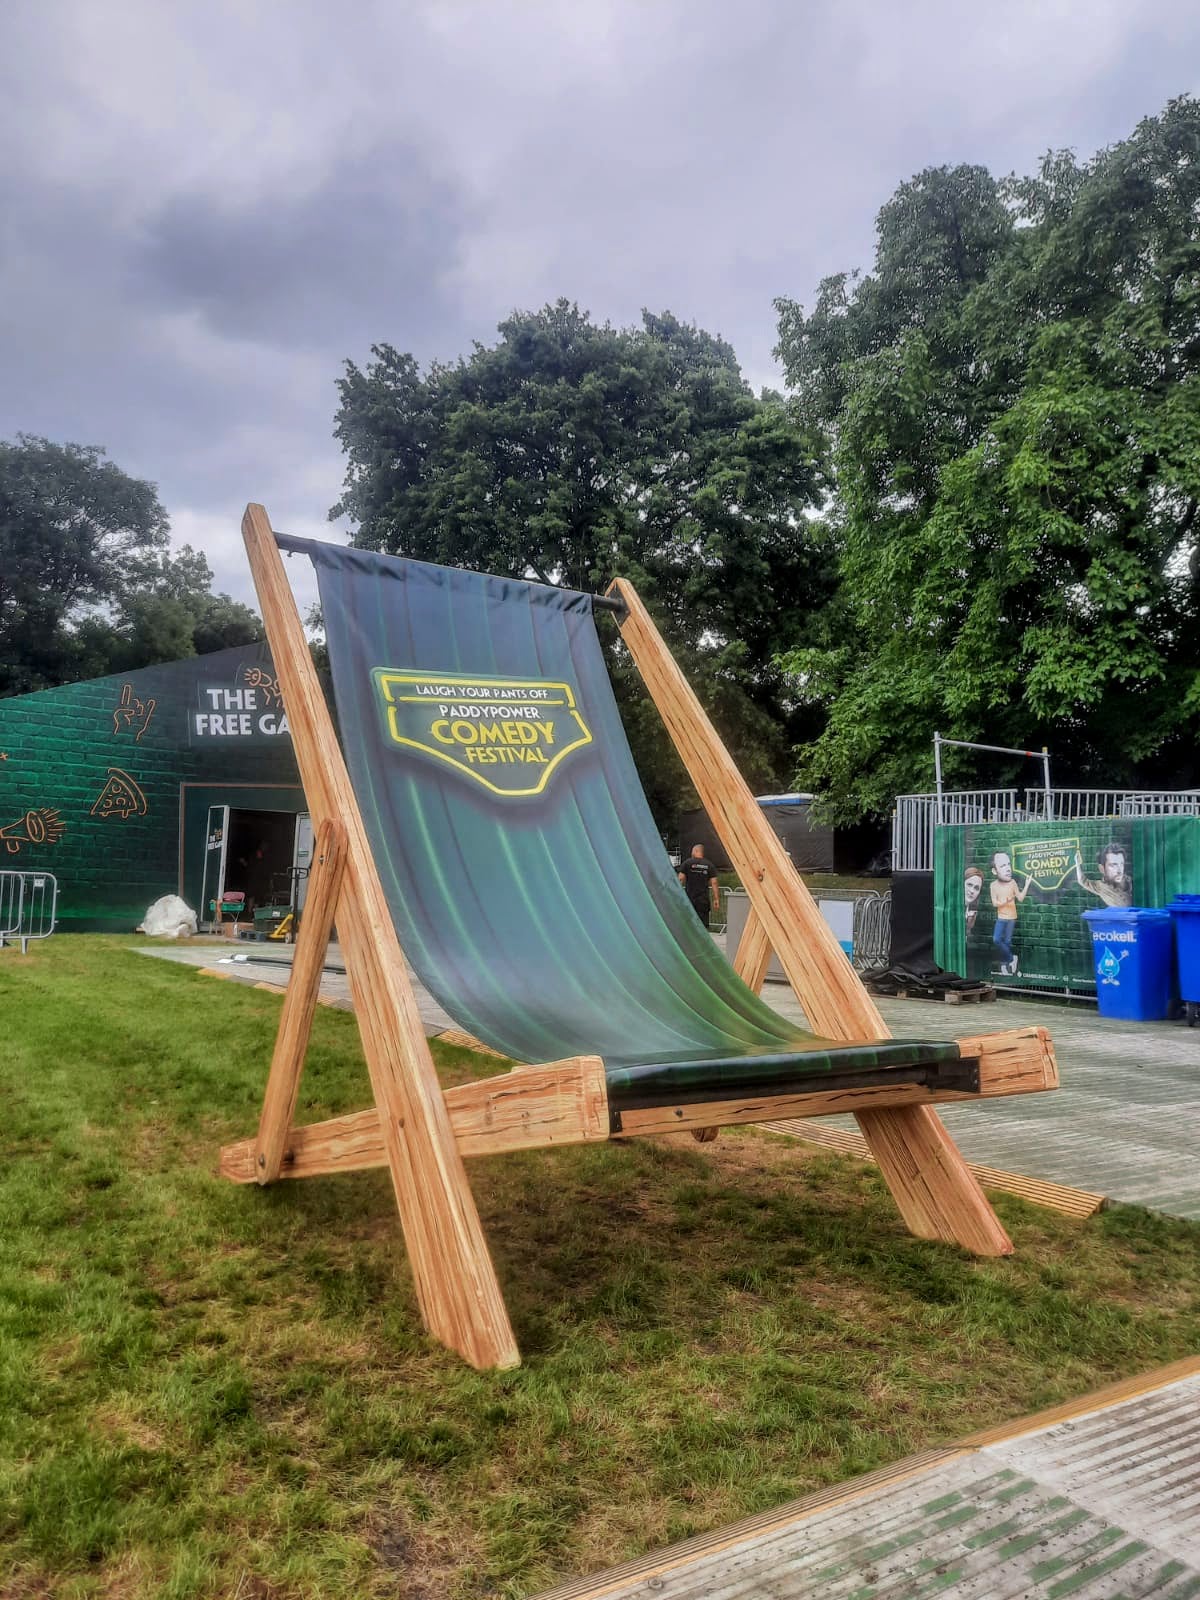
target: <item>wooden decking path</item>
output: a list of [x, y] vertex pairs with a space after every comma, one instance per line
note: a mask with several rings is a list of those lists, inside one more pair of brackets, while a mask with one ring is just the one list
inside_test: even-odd
[[540, 1597], [546, 1600], [744, 1600], [766, 1595], [781, 1600], [907, 1600], [936, 1595], [943, 1600], [1066, 1600], [1194, 1599], [1200, 1592], [1200, 1357], [1192, 1359], [1053, 1410], [898, 1463], [892, 1467], [596, 1576], [564, 1585]]

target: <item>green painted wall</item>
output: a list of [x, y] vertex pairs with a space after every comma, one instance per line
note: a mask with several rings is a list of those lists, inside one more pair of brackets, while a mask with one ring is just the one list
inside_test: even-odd
[[[1200, 893], [1200, 816], [1137, 819], [1079, 820], [1064, 823], [984, 824], [938, 828], [935, 843], [935, 959], [943, 968], [1004, 986], [1094, 989], [1092, 945], [1080, 913], [1105, 907], [1105, 900], [1078, 882], [1074, 866], [1075, 851], [1082, 857], [1082, 876], [1088, 882], [1100, 882], [1099, 853], [1114, 843], [1124, 855], [1127, 882], [1119, 892], [1125, 903], [1143, 907], [1167, 906], [1176, 893]], [[1012, 942], [1019, 971], [1002, 972], [1001, 952], [992, 939], [997, 918], [990, 899], [993, 852], [1008, 852], [1019, 887], [1031, 873], [1034, 881], [1018, 907]], [[983, 876], [973, 923], [969, 928], [965, 883], [971, 868]]]
[[304, 809], [292, 747], [266, 646], [255, 645], [0, 701], [0, 868], [49, 870], [59, 879], [59, 924], [65, 929], [132, 929], [154, 898], [182, 890], [190, 905], [199, 910], [199, 862], [207, 805], [216, 803], [298, 811]]

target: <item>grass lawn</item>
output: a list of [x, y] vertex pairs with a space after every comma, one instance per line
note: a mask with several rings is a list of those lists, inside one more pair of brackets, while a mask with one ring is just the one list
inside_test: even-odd
[[[126, 939], [60, 935], [30, 953], [0, 952], [0, 1593], [3, 1597], [517, 1596], [1200, 1348], [1200, 1228], [1120, 1207], [1082, 1224], [1000, 1197], [1018, 1255], [992, 1263], [908, 1238], [874, 1169], [755, 1131], [726, 1134], [714, 1145], [645, 1143], [491, 1159], [470, 1169], [526, 1364], [504, 1375], [476, 1375], [421, 1335], [387, 1176], [371, 1172], [247, 1190], [214, 1176], [218, 1144], [254, 1130], [279, 999], [129, 952]], [[368, 1095], [353, 1017], [321, 1008], [300, 1103], [305, 1121], [364, 1105]], [[434, 1046], [448, 1083], [496, 1065]]]

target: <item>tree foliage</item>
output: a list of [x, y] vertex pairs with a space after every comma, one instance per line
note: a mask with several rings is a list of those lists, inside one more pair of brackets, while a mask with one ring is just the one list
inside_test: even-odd
[[800, 417], [827, 439], [837, 469], [833, 524], [841, 552], [843, 630], [830, 648], [793, 651], [786, 660], [801, 693], [828, 708], [828, 728], [803, 757], [803, 779], [828, 792], [839, 817], [885, 811], [896, 793], [931, 787], [931, 733], [1053, 750], [1060, 778], [1099, 783], [1200, 783], [1200, 564], [1196, 555], [1200, 493], [1200, 102], [1185, 97], [1140, 124], [1129, 139], [1081, 164], [1065, 151], [1047, 155], [1035, 177], [998, 182], [978, 166], [929, 170], [901, 186], [879, 214], [874, 272], [825, 280], [811, 314], [780, 300], [780, 351]]
[[246, 606], [211, 592], [212, 575], [204, 556], [186, 546], [174, 554], [168, 549], [168, 522], [152, 484], [132, 478], [104, 458], [103, 450], [21, 435], [11, 442], [0, 441], [0, 695], [15, 694], [213, 650], [262, 637], [261, 622]]
[[[804, 709], [789, 705], [775, 657], [810, 640], [809, 615], [825, 605], [833, 579], [822, 530], [806, 516], [819, 497], [820, 477], [811, 451], [778, 397], [754, 398], [728, 344], [669, 315], [644, 315], [641, 327], [625, 331], [598, 324], [562, 300], [536, 313], [515, 315], [501, 325], [495, 346], [476, 345], [469, 359], [421, 372], [412, 357], [381, 344], [366, 371], [347, 363], [336, 429], [348, 456], [346, 492], [333, 513], [356, 521], [358, 544], [423, 559], [589, 590], [601, 589], [618, 573], [633, 579], [755, 783], [773, 787], [789, 768], [789, 745], [806, 732]], [[632, 687], [633, 671], [611, 636], [609, 648], [639, 766], [659, 816], [672, 816], [686, 787], [679, 767], [665, 755], [661, 726]]]

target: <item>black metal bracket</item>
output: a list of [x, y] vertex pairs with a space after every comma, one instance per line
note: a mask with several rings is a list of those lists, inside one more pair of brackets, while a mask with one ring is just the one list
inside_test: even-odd
[[619, 623], [629, 615], [628, 605], [624, 598], [618, 595], [592, 595], [592, 607], [608, 611], [615, 615]]
[[279, 549], [289, 554], [309, 554], [313, 546], [325, 542], [317, 540], [290, 535], [276, 530], [274, 534], [276, 544]]

